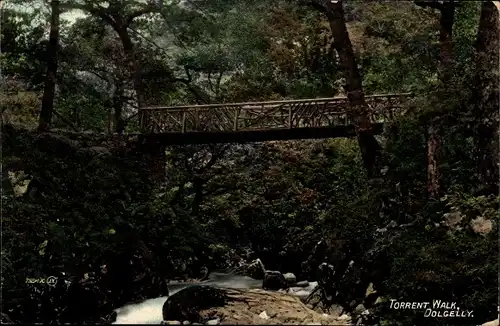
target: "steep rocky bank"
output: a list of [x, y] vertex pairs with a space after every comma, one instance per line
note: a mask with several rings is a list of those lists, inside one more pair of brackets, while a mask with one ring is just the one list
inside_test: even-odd
[[231, 299], [224, 307], [215, 307], [200, 311], [200, 315], [206, 318], [220, 320], [220, 323], [228, 325], [271, 324], [275, 325], [280, 324], [309, 325], [313, 324], [318, 325], [348, 325], [350, 320], [346, 315], [342, 316], [335, 316], [319, 313], [312, 310], [308, 307], [296, 297], [286, 294], [259, 289], [245, 290], [237, 290], [231, 289], [226, 292]]

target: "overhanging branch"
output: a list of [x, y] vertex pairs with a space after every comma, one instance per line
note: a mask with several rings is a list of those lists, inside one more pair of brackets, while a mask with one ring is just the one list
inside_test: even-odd
[[125, 26], [128, 27], [132, 23], [134, 19], [140, 16], [151, 13], [159, 12], [158, 8], [155, 6], [151, 4], [145, 7], [135, 11], [128, 15], [125, 20]]
[[78, 9], [84, 11], [86, 11], [95, 16], [99, 17], [106, 22], [111, 25], [114, 29], [118, 28], [118, 26], [115, 20], [107, 13], [106, 8], [104, 8], [100, 6], [95, 7], [92, 5], [85, 4], [67, 3], [61, 3], [60, 5], [60, 9], [62, 10], [67, 9], [65, 10]]

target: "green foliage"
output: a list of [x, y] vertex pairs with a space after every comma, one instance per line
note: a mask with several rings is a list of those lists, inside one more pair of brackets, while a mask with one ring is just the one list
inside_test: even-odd
[[[496, 85], [476, 85], [479, 79], [494, 80], [495, 71], [480, 72], [474, 51], [480, 2], [464, 2], [457, 8], [453, 33], [455, 57], [454, 75], [447, 85], [437, 83], [439, 17], [435, 10], [421, 8], [410, 2], [358, 2], [346, 2], [348, 29], [363, 75], [365, 93], [412, 92], [417, 94], [408, 114], [389, 127], [379, 139], [384, 148], [384, 173], [381, 180], [369, 180], [363, 168], [357, 142], [351, 139], [167, 147], [165, 181], [153, 180], [146, 158], [122, 147], [117, 150], [108, 143], [87, 144], [56, 136], [40, 135], [7, 126], [2, 134], [4, 176], [3, 185], [2, 284], [9, 289], [2, 304], [12, 308], [27, 294], [26, 277], [43, 277], [64, 271], [71, 274], [86, 272], [100, 264], [102, 253], [112, 249], [123, 235], [122, 226], [130, 224], [154, 254], [154, 269], [171, 278], [196, 277], [204, 265], [210, 269], [229, 268], [235, 259], [235, 251], [251, 247], [269, 268], [300, 273], [300, 265], [320, 238], [329, 242], [329, 261], [337, 264], [344, 253], [341, 242], [355, 243], [351, 254], [368, 266], [375, 283], [386, 297], [409, 301], [448, 300], [475, 311], [475, 324], [495, 317], [498, 261], [498, 198], [483, 195], [485, 180], [476, 166], [487, 153], [482, 145], [481, 126], [498, 124], [493, 97]], [[335, 96], [344, 84], [332, 45], [328, 23], [321, 13], [291, 1], [230, 1], [171, 1], [160, 14], [142, 16], [134, 21], [130, 30], [148, 103], [177, 105], [199, 102], [225, 102]], [[62, 25], [56, 110], [82, 130], [106, 131], [119, 88], [123, 85], [123, 118], [134, 114], [135, 96], [128, 64], [116, 32], [98, 17], [85, 16], [71, 24]], [[9, 7], [2, 20], [2, 72], [6, 77], [0, 101], [4, 122], [33, 128], [36, 124], [45, 69], [44, 25], [39, 21], [43, 11], [23, 12]], [[441, 202], [427, 199], [428, 121], [439, 116]], [[390, 310], [384, 304], [378, 310], [386, 324], [443, 324], [406, 311]], [[393, 221], [411, 226], [379, 236], [375, 230]], [[457, 228], [446, 227], [446, 213], [463, 216]], [[493, 224], [491, 231], [479, 233], [473, 227], [479, 219]], [[23, 171], [24, 176], [15, 182], [8, 179], [9, 172]], [[134, 0], [119, 10], [127, 14], [139, 4]], [[64, 122], [54, 116], [54, 126], [61, 127]], [[138, 126], [132, 122], [126, 131], [137, 131]]]
[[[445, 227], [436, 227], [428, 225], [425, 229], [418, 227], [414, 228], [402, 237], [393, 239], [387, 249], [389, 257], [393, 257], [391, 276], [385, 282], [390, 297], [404, 301], [410, 300], [417, 301], [430, 301], [437, 299], [456, 302], [461, 309], [474, 309], [474, 320], [480, 321], [490, 319], [495, 315], [497, 290], [496, 292], [498, 261], [498, 226], [499, 219], [498, 208], [498, 198], [481, 196], [477, 197], [457, 192], [452, 195], [443, 197], [442, 201], [446, 204], [442, 209], [460, 212], [464, 218], [460, 222], [462, 228], [446, 231]], [[492, 231], [484, 235], [474, 233], [470, 225], [471, 219], [483, 216], [494, 223]], [[417, 322], [424, 321], [419, 314], [410, 315], [393, 309], [386, 312], [388, 320], [393, 322], [397, 321]], [[439, 320], [428, 320], [427, 323], [438, 326]], [[388, 307], [380, 307], [381, 311]], [[470, 284], [465, 288], [463, 284]]]

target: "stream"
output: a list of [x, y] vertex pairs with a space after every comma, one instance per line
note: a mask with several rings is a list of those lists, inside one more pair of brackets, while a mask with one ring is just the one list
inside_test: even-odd
[[[168, 296], [156, 298], [146, 300], [140, 303], [130, 304], [115, 310], [117, 314], [116, 321], [112, 324], [159, 324], [163, 321], [162, 310], [164, 304]], [[262, 280], [257, 280], [247, 276], [243, 276], [220, 272], [214, 272], [209, 275], [207, 280], [200, 282], [185, 282], [171, 283], [168, 285], [169, 295], [172, 295], [190, 286], [199, 284], [215, 286], [220, 288], [243, 289], [258, 289], [262, 288]], [[290, 294], [303, 298], [307, 297], [312, 291], [318, 282], [311, 282], [308, 287], [298, 289]]]

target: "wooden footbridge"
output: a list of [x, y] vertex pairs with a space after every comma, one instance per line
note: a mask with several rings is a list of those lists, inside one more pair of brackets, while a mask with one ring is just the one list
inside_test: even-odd
[[[349, 103], [346, 97], [240, 103], [215, 104], [167, 107], [159, 106], [142, 108], [140, 112], [142, 134], [147, 137], [153, 137], [160, 140], [161, 144], [191, 144], [240, 142], [341, 137], [351, 137], [355, 135], [355, 130], [348, 112]], [[408, 100], [412, 97], [411, 93], [375, 95], [365, 97], [374, 133], [378, 134], [382, 131], [384, 123], [391, 122], [394, 118], [405, 114], [408, 106]]]

